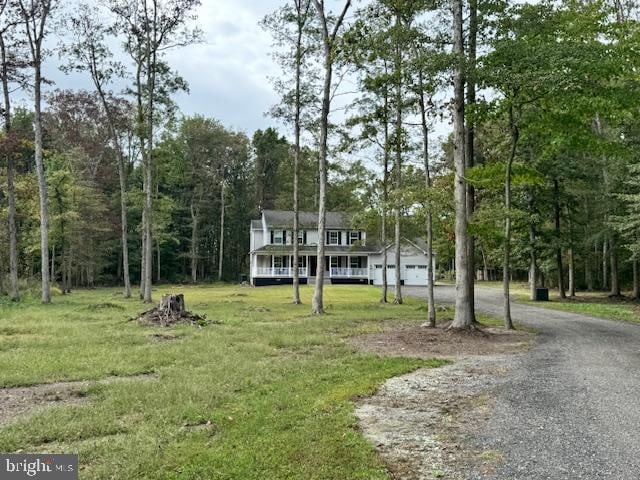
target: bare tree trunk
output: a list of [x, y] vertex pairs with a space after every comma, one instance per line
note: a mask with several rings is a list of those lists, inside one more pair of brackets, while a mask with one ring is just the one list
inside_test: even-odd
[[[20, 297], [18, 285], [18, 262], [17, 239], [16, 216], [16, 197], [14, 181], [15, 169], [15, 162], [12, 152], [8, 152], [6, 156], [7, 167], [8, 226], [9, 248], [9, 296], [12, 301], [18, 301]], [[3, 115], [4, 117], [4, 127], [5, 135], [8, 141], [11, 131], [11, 102], [9, 86], [9, 68], [5, 42], [2, 32], [0, 32], [0, 80], [2, 84], [4, 103]]]
[[488, 281], [490, 280], [489, 276], [490, 274], [488, 265], [484, 248], [481, 248], [481, 253], [483, 261], [483, 279], [484, 281]]
[[401, 282], [402, 271], [401, 264], [401, 206], [402, 170], [402, 141], [403, 137], [402, 118], [402, 76], [403, 72], [402, 65], [401, 35], [400, 30], [402, 25], [400, 9], [396, 8], [395, 26], [397, 30], [394, 72], [396, 76], [396, 89], [395, 93], [396, 113], [395, 138], [396, 142], [395, 149], [394, 185], [395, 195], [394, 215], [395, 215], [394, 243], [395, 263], [395, 277], [394, 304], [403, 304]]
[[576, 288], [575, 287], [575, 266], [573, 244], [573, 235], [571, 219], [569, 211], [567, 207], [567, 221], [569, 237], [569, 247], [567, 252], [569, 284], [568, 287], [569, 291], [569, 295], [571, 298], [575, 297]]
[[221, 184], [221, 207], [220, 228], [219, 247], [218, 270], [218, 280], [221, 281], [223, 273], [224, 249], [224, 234], [225, 212], [225, 187], [224, 180]]
[[47, 190], [43, 159], [43, 137], [42, 128], [41, 95], [42, 78], [41, 73], [41, 62], [42, 60], [39, 42], [35, 47], [34, 64], [35, 70], [34, 83], [35, 105], [34, 130], [35, 132], [35, 152], [36, 170], [39, 190], [40, 210], [41, 257], [41, 267], [42, 303], [51, 303], [50, 281], [49, 274], [49, 218], [48, 209]]
[[[531, 301], [536, 299], [537, 280], [537, 265], [536, 250], [535, 246], [536, 242], [536, 231], [534, 222], [529, 222], [530, 259], [529, 274], [530, 297]], [[533, 195], [530, 195], [529, 199], [530, 213], [533, 214], [532, 207], [533, 209]]]
[[[476, 66], [478, 22], [478, 0], [469, 0], [469, 24], [468, 41], [467, 45], [468, 49], [467, 76], [466, 80], [467, 86], [467, 105], [473, 106], [476, 102], [476, 82], [475, 78]], [[476, 269], [475, 254], [475, 239], [473, 235], [469, 235], [468, 238], [469, 243], [468, 247], [469, 267], [469, 295], [470, 299], [469, 303], [472, 317], [474, 322], [476, 322], [475, 308], [475, 273]], [[473, 120], [470, 120], [467, 125], [465, 143], [465, 150], [466, 168], [472, 168], [475, 163], [475, 131]], [[475, 209], [475, 188], [469, 183], [467, 183], [467, 216], [469, 222]]]
[[561, 241], [561, 212], [559, 196], [559, 184], [557, 179], [554, 179], [554, 192], [555, 196], [554, 215], [556, 239], [558, 243], [556, 250], [556, 259], [558, 279], [558, 285], [559, 295], [561, 299], [566, 298], [564, 283], [564, 274]]
[[149, 31], [145, 33], [146, 88], [147, 103], [146, 108], [146, 138], [147, 144], [144, 173], [144, 178], [146, 185], [144, 208], [146, 212], [145, 232], [145, 249], [144, 253], [145, 261], [144, 303], [152, 303], [153, 244], [153, 173], [154, 163], [153, 159], [156, 79], [157, 61], [157, 14], [157, 6], [154, 1], [151, 18], [145, 4], [145, 19], [149, 25]]
[[425, 175], [425, 186], [428, 197], [427, 200], [427, 216], [426, 221], [427, 243], [427, 288], [428, 326], [432, 328], [436, 327], [436, 316], [434, 290], [433, 251], [433, 227], [432, 200], [430, 196], [432, 184], [431, 179], [429, 148], [429, 131], [427, 121], [426, 104], [424, 94], [423, 76], [421, 70], [418, 70], [418, 77], [420, 93], [418, 98], [419, 102], [423, 142], [423, 151]]
[[633, 297], [635, 301], [640, 300], [640, 280], [638, 272], [638, 261], [635, 257], [632, 262], [633, 276]]
[[330, 108], [334, 50], [336, 37], [351, 4], [351, 0], [346, 0], [343, 10], [333, 25], [333, 29], [330, 33], [323, 0], [313, 0], [321, 22], [322, 29], [324, 56], [324, 76], [322, 104], [320, 122], [319, 169], [318, 229], [317, 270], [316, 283], [312, 303], [312, 314], [324, 314], [323, 298], [324, 270], [325, 257], [324, 257], [327, 173], [326, 166], [327, 158], [328, 123]]
[[602, 258], [602, 289], [605, 290], [607, 289], [609, 284], [608, 281], [608, 256], [607, 239], [605, 238], [603, 239]]
[[129, 266], [128, 237], [127, 203], [126, 171], [123, 157], [121, 151], [119, 151], [118, 158], [118, 171], [120, 187], [121, 224], [122, 265], [123, 271], [124, 293], [125, 298], [131, 298], [131, 284]]
[[575, 297], [576, 293], [575, 282], [575, 264], [574, 259], [573, 248], [574, 247], [570, 246], [567, 253], [568, 261], [568, 273], [569, 279], [568, 277], [569, 282], [568, 287], [570, 297]]
[[454, 150], [453, 154], [455, 175], [454, 182], [455, 212], [455, 254], [456, 276], [456, 303], [454, 320], [450, 326], [454, 329], [472, 329], [474, 321], [471, 294], [469, 286], [468, 229], [465, 171], [465, 134], [464, 117], [465, 111], [464, 78], [465, 65], [463, 47], [463, 7], [462, 0], [452, 0], [453, 26], [453, 53], [456, 58], [456, 65], [454, 73], [453, 127]]
[[385, 86], [384, 97], [384, 110], [383, 117], [384, 125], [383, 129], [384, 133], [383, 172], [383, 199], [381, 225], [381, 240], [383, 251], [382, 280], [381, 303], [388, 303], [388, 274], [387, 270], [388, 266], [387, 253], [387, 210], [389, 197], [388, 192], [389, 184], [389, 136], [388, 113], [388, 93]]
[[618, 259], [616, 239], [612, 233], [609, 240], [610, 244], [609, 252], [610, 250], [610, 258], [611, 288], [609, 296], [614, 297], [619, 297], [621, 294], [618, 275]]
[[295, 102], [294, 125], [294, 151], [293, 206], [294, 213], [293, 226], [293, 294], [292, 304], [300, 304], [299, 273], [298, 265], [299, 263], [299, 246], [298, 242], [299, 230], [299, 178], [301, 147], [301, 76], [303, 49], [302, 40], [304, 26], [306, 22], [306, 15], [308, 11], [308, 2], [304, 8], [300, 0], [294, 0], [297, 16], [297, 30], [296, 47], [295, 70]]
[[56, 251], [55, 244], [52, 245], [51, 260], [51, 275], [50, 273], [51, 282], [55, 282], [56, 280], [56, 268], [55, 261]]
[[156, 271], [156, 282], [160, 284], [161, 278], [161, 253], [159, 241], [156, 238], [156, 260], [157, 264]]
[[194, 202], [192, 198], [190, 210], [192, 221], [191, 246], [191, 279], [193, 284], [197, 283], [197, 275], [198, 253], [198, 240], [197, 236], [198, 220], [198, 214], [193, 205]]
[[509, 125], [511, 132], [511, 151], [506, 165], [505, 182], [505, 240], [503, 264], [503, 286], [504, 308], [504, 315], [505, 327], [510, 330], [514, 329], [510, 307], [510, 277], [511, 273], [510, 268], [511, 242], [511, 185], [512, 167], [515, 156], [519, 136], [519, 132], [514, 120], [513, 107], [509, 107]]
[[[146, 214], [143, 207], [142, 215], [141, 244], [141, 271], [140, 278], [139, 297], [142, 301], [144, 298], [146, 276], [146, 260], [145, 256], [146, 248]], [[146, 186], [147, 185], [143, 185], [143, 193], [147, 194], [145, 190]]]

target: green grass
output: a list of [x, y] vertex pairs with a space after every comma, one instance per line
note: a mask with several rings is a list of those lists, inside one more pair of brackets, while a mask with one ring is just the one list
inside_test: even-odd
[[[577, 292], [575, 298], [560, 299], [557, 290], [549, 289], [549, 302], [543, 302], [531, 301], [527, 284], [517, 283], [511, 283], [511, 294], [513, 298], [520, 302], [554, 310], [564, 311], [626, 322], [640, 323], [640, 304], [631, 299], [631, 295], [627, 294], [624, 298], [608, 298], [608, 292]], [[502, 282], [480, 282], [478, 286], [487, 286], [493, 288], [502, 288]]]
[[[88, 387], [86, 403], [54, 406], [18, 418], [0, 430], [0, 451], [80, 453], [81, 479], [113, 478], [118, 479], [384, 479], [388, 474], [369, 443], [357, 432], [352, 400], [355, 396], [370, 394], [386, 379], [425, 366], [437, 367], [442, 361], [399, 358], [384, 358], [356, 351], [344, 338], [354, 334], [379, 331], [388, 322], [423, 322], [425, 314], [420, 301], [409, 299], [401, 306], [378, 304], [378, 290], [367, 286], [326, 286], [326, 316], [310, 316], [311, 288], [302, 287], [303, 305], [290, 305], [290, 287], [241, 288], [228, 286], [181, 287], [154, 290], [155, 300], [166, 291], [184, 292], [188, 309], [222, 322], [201, 328], [182, 326], [167, 329], [144, 327], [128, 320], [146, 308], [136, 300], [124, 300], [115, 289], [79, 291], [67, 296], [56, 296], [52, 305], [44, 306], [34, 300], [0, 305], [0, 385], [4, 387], [132, 375], [153, 372], [155, 377], [107, 383]], [[151, 338], [157, 332], [174, 334], [179, 339], [164, 342]]]

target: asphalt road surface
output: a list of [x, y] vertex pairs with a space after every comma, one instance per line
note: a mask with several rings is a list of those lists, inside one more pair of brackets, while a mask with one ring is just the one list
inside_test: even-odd
[[[504, 460], [491, 479], [511, 479], [601, 479], [640, 480], [640, 325], [619, 322], [541, 308], [512, 302], [512, 317], [516, 321], [535, 328], [540, 332], [537, 345], [525, 354], [514, 359], [515, 365], [504, 384], [499, 387], [494, 412], [485, 432], [477, 439], [482, 448], [503, 452]], [[498, 316], [502, 315], [501, 290], [476, 287], [476, 310]], [[455, 287], [439, 286], [436, 290], [436, 301], [446, 303], [453, 303]], [[424, 289], [406, 287], [405, 294], [424, 297]], [[487, 478], [478, 474], [473, 479]]]

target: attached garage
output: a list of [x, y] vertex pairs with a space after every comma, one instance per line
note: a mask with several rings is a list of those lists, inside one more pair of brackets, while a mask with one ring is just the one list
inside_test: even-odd
[[[391, 285], [396, 283], [396, 273], [400, 271], [400, 279], [404, 285], [413, 286], [427, 286], [428, 264], [426, 250], [426, 245], [422, 245], [424, 242], [420, 240], [411, 241], [407, 240], [403, 240], [401, 247], [401, 257], [400, 268], [396, 268], [395, 261], [395, 253], [393, 245], [390, 245], [384, 250], [387, 257], [387, 282]], [[382, 280], [383, 252], [370, 256], [370, 277], [374, 285], [382, 285]], [[435, 271], [435, 255], [433, 261]]]

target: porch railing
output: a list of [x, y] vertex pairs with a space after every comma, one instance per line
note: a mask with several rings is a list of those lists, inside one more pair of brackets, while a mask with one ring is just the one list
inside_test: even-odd
[[368, 273], [366, 268], [331, 268], [330, 273], [331, 277], [367, 277]]
[[[257, 267], [255, 276], [268, 277], [293, 277], [293, 268], [285, 267]], [[298, 270], [300, 277], [307, 277], [307, 268], [300, 267]]]

